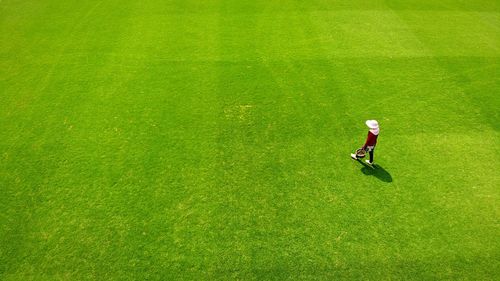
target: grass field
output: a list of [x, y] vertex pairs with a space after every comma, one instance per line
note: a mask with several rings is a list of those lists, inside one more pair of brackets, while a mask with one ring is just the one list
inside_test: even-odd
[[[500, 155], [500, 63], [500, 2], [493, 0], [385, 0], [362, 1], [310, 0], [150, 0], [144, 1], [2, 0], [0, 4], [0, 280], [316, 280], [500, 280]], [[348, 154], [363, 144], [367, 131], [364, 120], [378, 118], [381, 128], [374, 170], [350, 159]]]

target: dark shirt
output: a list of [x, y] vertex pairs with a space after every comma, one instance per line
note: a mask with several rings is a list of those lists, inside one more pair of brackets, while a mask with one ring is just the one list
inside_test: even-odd
[[377, 142], [378, 135], [376, 135], [369, 131], [368, 134], [367, 139], [363, 147], [365, 150], [367, 146], [375, 146]]

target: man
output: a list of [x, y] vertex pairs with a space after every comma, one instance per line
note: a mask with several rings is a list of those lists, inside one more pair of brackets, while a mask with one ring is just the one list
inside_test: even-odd
[[[370, 158], [369, 160], [365, 160], [367, 164], [372, 165], [374, 160], [374, 149], [377, 143], [377, 139], [380, 131], [378, 123], [376, 120], [368, 120], [364, 123], [368, 126], [369, 130], [366, 142], [365, 143], [362, 148], [364, 150], [369, 152]], [[351, 154], [351, 157], [356, 160], [357, 158], [356, 154]]]

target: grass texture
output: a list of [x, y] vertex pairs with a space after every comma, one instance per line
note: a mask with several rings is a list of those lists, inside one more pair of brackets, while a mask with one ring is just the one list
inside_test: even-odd
[[[496, 280], [500, 275], [499, 205], [500, 7], [499, 1], [427, 0], [346, 1], [326, 0], [197, 0], [97, 1], [51, 0], [29, 1], [5, 0], [0, 2], [0, 280]], [[367, 131], [363, 121], [376, 118], [382, 126], [375, 158], [376, 170], [351, 160], [348, 154], [363, 144]]]

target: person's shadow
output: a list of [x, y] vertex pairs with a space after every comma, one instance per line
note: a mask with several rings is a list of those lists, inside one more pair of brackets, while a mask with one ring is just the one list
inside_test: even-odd
[[392, 177], [388, 171], [387, 171], [381, 166], [377, 164], [369, 165], [367, 164], [363, 161], [359, 159], [356, 160], [364, 166], [361, 169], [362, 173], [369, 176], [374, 176], [378, 179], [385, 182], [391, 182], [393, 181]]

